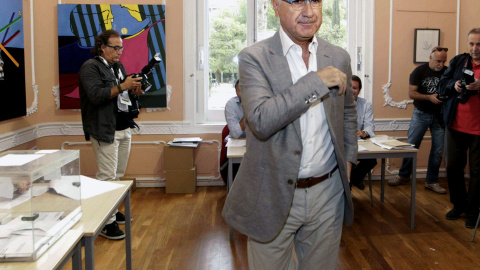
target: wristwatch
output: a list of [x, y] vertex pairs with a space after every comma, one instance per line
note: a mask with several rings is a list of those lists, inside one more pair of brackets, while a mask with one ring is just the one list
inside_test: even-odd
[[121, 83], [117, 84], [118, 89], [120, 94], [121, 94], [125, 91], [121, 88], [120, 84]]

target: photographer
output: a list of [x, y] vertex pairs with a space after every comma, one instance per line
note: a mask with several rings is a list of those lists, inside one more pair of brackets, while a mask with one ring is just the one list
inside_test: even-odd
[[[86, 61], [82, 66], [79, 73], [79, 84], [82, 120], [85, 137], [87, 141], [91, 139], [98, 167], [96, 178], [100, 180], [118, 180], [124, 175], [130, 151], [131, 141], [131, 133], [130, 128], [137, 127], [133, 119], [136, 115], [131, 110], [132, 104], [136, 105], [136, 96], [144, 93], [141, 89], [141, 78], [135, 78], [128, 76], [122, 64], [119, 60], [124, 48], [120, 34], [113, 30], [106, 30], [95, 39], [95, 45], [91, 51], [95, 57]], [[125, 223], [125, 216], [118, 211], [99, 234], [105, 238], [118, 240], [124, 238], [125, 234], [118, 227], [118, 223]]]
[[[454, 208], [445, 215], [448, 220], [455, 220], [460, 218], [465, 212], [467, 216], [465, 224], [466, 228], [474, 228], [476, 223], [480, 204], [480, 115], [480, 99], [479, 95], [480, 83], [478, 79], [480, 75], [480, 28], [473, 28], [467, 35], [469, 54], [456, 55], [450, 62], [450, 66], [440, 80], [438, 88], [440, 94], [450, 96], [446, 103], [444, 116], [446, 127], [446, 161], [447, 177], [450, 193], [450, 200]], [[469, 161], [470, 175], [470, 181], [468, 187], [468, 191], [465, 183], [464, 172], [467, 162], [467, 152]]]
[[[429, 63], [421, 65], [414, 69], [410, 76], [409, 97], [414, 100], [414, 109], [409, 128], [407, 142], [413, 144], [418, 149], [427, 130], [430, 129], [432, 140], [432, 144], [429, 158], [425, 188], [440, 194], [445, 194], [446, 190], [438, 184], [438, 176], [441, 163], [444, 145], [444, 126], [442, 114], [443, 103], [437, 93], [437, 85], [442, 75], [446, 69], [445, 64], [447, 57], [447, 48], [437, 46], [432, 49], [429, 59]], [[398, 175], [394, 178], [388, 181], [388, 185], [395, 186], [410, 182], [410, 178], [412, 171], [412, 158], [404, 158]]]

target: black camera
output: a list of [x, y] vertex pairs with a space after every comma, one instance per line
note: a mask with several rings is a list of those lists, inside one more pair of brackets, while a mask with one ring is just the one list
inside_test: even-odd
[[443, 102], [447, 101], [449, 98], [449, 96], [440, 94], [439, 92], [438, 95], [436, 97], [437, 99]]
[[466, 89], [466, 86], [475, 81], [474, 74], [472, 70], [467, 68], [463, 68], [462, 72], [461, 87], [463, 91], [457, 96], [457, 101], [458, 99], [459, 103], [464, 104], [467, 102], [471, 95], [476, 94], [479, 92], [477, 91], [470, 91]]
[[138, 118], [139, 112], [140, 114], [141, 105], [138, 99], [138, 96], [134, 95], [131, 95], [129, 92], [129, 97], [132, 104], [129, 106], [128, 107], [128, 112], [132, 118]]
[[150, 90], [152, 86], [148, 81], [148, 76], [152, 71], [155, 65], [162, 61], [160, 57], [160, 53], [156, 53], [146, 66], [142, 68], [141, 73], [139, 73], [133, 74], [133, 78], [143, 78], [140, 80], [142, 87], [142, 91], [146, 92]]

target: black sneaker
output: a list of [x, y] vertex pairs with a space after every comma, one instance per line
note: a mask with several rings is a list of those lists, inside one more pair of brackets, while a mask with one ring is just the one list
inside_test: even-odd
[[478, 215], [470, 216], [472, 215], [467, 215], [466, 221], [465, 223], [465, 227], [470, 229], [474, 229], [476, 225], [478, 217]]
[[116, 215], [116, 222], [119, 224], [125, 224], [125, 215], [123, 213], [119, 212], [117, 212]]
[[[117, 212], [116, 215], [116, 222], [119, 224], [125, 224], [125, 215], [123, 213], [119, 212]], [[131, 218], [131, 221], [133, 221], [133, 218]]]
[[461, 216], [464, 212], [464, 210], [460, 210], [454, 207], [453, 209], [446, 214], [446, 219], [451, 220], [456, 220], [461, 218]]
[[100, 233], [100, 236], [104, 237], [111, 240], [120, 240], [125, 238], [125, 235], [123, 231], [119, 229], [118, 223], [114, 222], [110, 224], [109, 224], [104, 227]]

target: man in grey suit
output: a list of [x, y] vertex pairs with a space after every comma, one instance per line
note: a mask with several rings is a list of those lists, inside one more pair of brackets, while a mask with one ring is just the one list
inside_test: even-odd
[[351, 167], [357, 161], [357, 117], [351, 83], [350, 58], [346, 51], [314, 36], [322, 22], [322, 0], [301, 1], [271, 0], [276, 16], [280, 18], [281, 28], [273, 37], [249, 47], [239, 53], [239, 68], [242, 102], [247, 124], [246, 133], [247, 149], [233, 185], [228, 195], [222, 214], [227, 223], [236, 230], [248, 236], [248, 257], [250, 269], [294, 269], [292, 252], [294, 245], [298, 261], [298, 269], [332, 269], [336, 267], [343, 220], [349, 226], [353, 219], [353, 206], [349, 189], [349, 174]]

